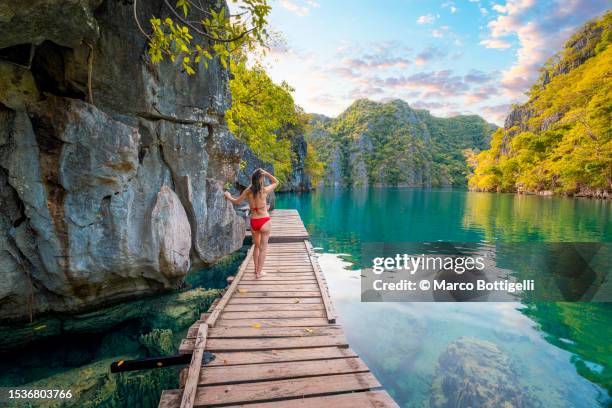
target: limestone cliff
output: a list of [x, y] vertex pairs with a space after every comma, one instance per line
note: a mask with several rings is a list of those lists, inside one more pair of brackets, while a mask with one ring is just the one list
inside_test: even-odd
[[363, 99], [355, 102], [336, 118], [329, 118], [319, 115], [312, 115], [310, 131], [306, 139], [314, 145], [320, 159], [325, 163], [324, 183], [328, 185], [353, 186], [382, 185], [397, 185], [419, 187], [465, 185], [467, 172], [463, 150], [468, 149], [484, 149], [488, 147], [490, 136], [496, 127], [477, 116], [458, 116], [450, 118], [437, 118], [425, 110], [414, 109], [401, 99], [382, 103]]
[[[132, 2], [120, 0], [37, 0], [25, 3], [17, 0], [0, 1], [0, 275], [0, 320], [23, 319], [33, 313], [73, 311], [168, 289], [180, 282], [192, 265], [207, 264], [240, 247], [244, 236], [244, 222], [223, 198], [223, 184], [237, 178], [241, 157], [249, 153], [245, 145], [234, 138], [225, 125], [224, 114], [231, 102], [228, 86], [229, 74], [216, 60], [192, 77], [178, 73], [181, 69], [168, 63], [153, 66], [147, 58], [145, 38], [134, 25]], [[139, 19], [145, 27], [150, 16], [166, 17], [161, 0], [139, 1]], [[224, 2], [206, 1], [208, 7], [226, 7]]]

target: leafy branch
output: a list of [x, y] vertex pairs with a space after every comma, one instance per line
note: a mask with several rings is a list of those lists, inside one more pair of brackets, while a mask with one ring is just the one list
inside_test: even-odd
[[238, 13], [231, 14], [226, 6], [207, 7], [199, 0], [177, 0], [174, 5], [168, 0], [163, 0], [163, 5], [169, 12], [170, 16], [163, 19], [154, 16], [150, 18], [150, 34], [145, 31], [138, 18], [138, 0], [133, 1], [133, 14], [138, 28], [148, 40], [148, 53], [153, 63], [158, 63], [168, 59], [173, 62], [180, 61], [183, 71], [189, 75], [195, 74], [197, 66], [201, 63], [206, 70], [211, 60], [217, 56], [223, 68], [227, 69], [230, 56], [237, 50], [246, 49], [265, 48], [269, 39], [267, 28], [267, 18], [271, 10], [266, 0], [231, 0], [237, 4]]

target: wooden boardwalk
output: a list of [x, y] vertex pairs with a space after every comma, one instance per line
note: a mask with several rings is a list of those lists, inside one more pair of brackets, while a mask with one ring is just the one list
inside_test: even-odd
[[332, 406], [336, 408], [369, 407], [385, 408], [398, 406], [384, 390], [363, 361], [350, 349], [340, 326], [335, 323], [336, 317], [325, 282], [303, 224], [296, 210], [275, 210], [272, 214], [273, 236], [280, 240], [270, 244], [264, 270], [266, 276], [255, 280], [251, 247], [235, 278], [222, 297], [190, 328], [187, 337], [181, 342], [180, 353], [192, 353], [191, 365], [181, 372], [181, 389], [164, 391], [158, 407], [210, 407], [279, 408], [290, 407], [315, 408]]

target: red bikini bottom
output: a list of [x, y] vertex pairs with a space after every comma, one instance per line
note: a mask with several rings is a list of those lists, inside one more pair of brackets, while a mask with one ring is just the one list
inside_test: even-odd
[[260, 218], [251, 218], [250, 221], [251, 226], [251, 230], [255, 231], [259, 231], [270, 219], [270, 217], [262, 217]]

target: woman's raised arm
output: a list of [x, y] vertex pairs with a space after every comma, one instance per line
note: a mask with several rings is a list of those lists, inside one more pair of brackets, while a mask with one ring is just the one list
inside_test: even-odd
[[250, 188], [251, 187], [247, 187], [237, 198], [233, 198], [233, 197], [229, 191], [224, 192], [224, 197], [229, 201], [236, 205], [241, 203], [246, 197]]
[[275, 189], [278, 186], [279, 182], [277, 178], [268, 172], [262, 169], [263, 175], [267, 177], [271, 182], [271, 184], [270, 185], [266, 187], [267, 191], [271, 191]]

